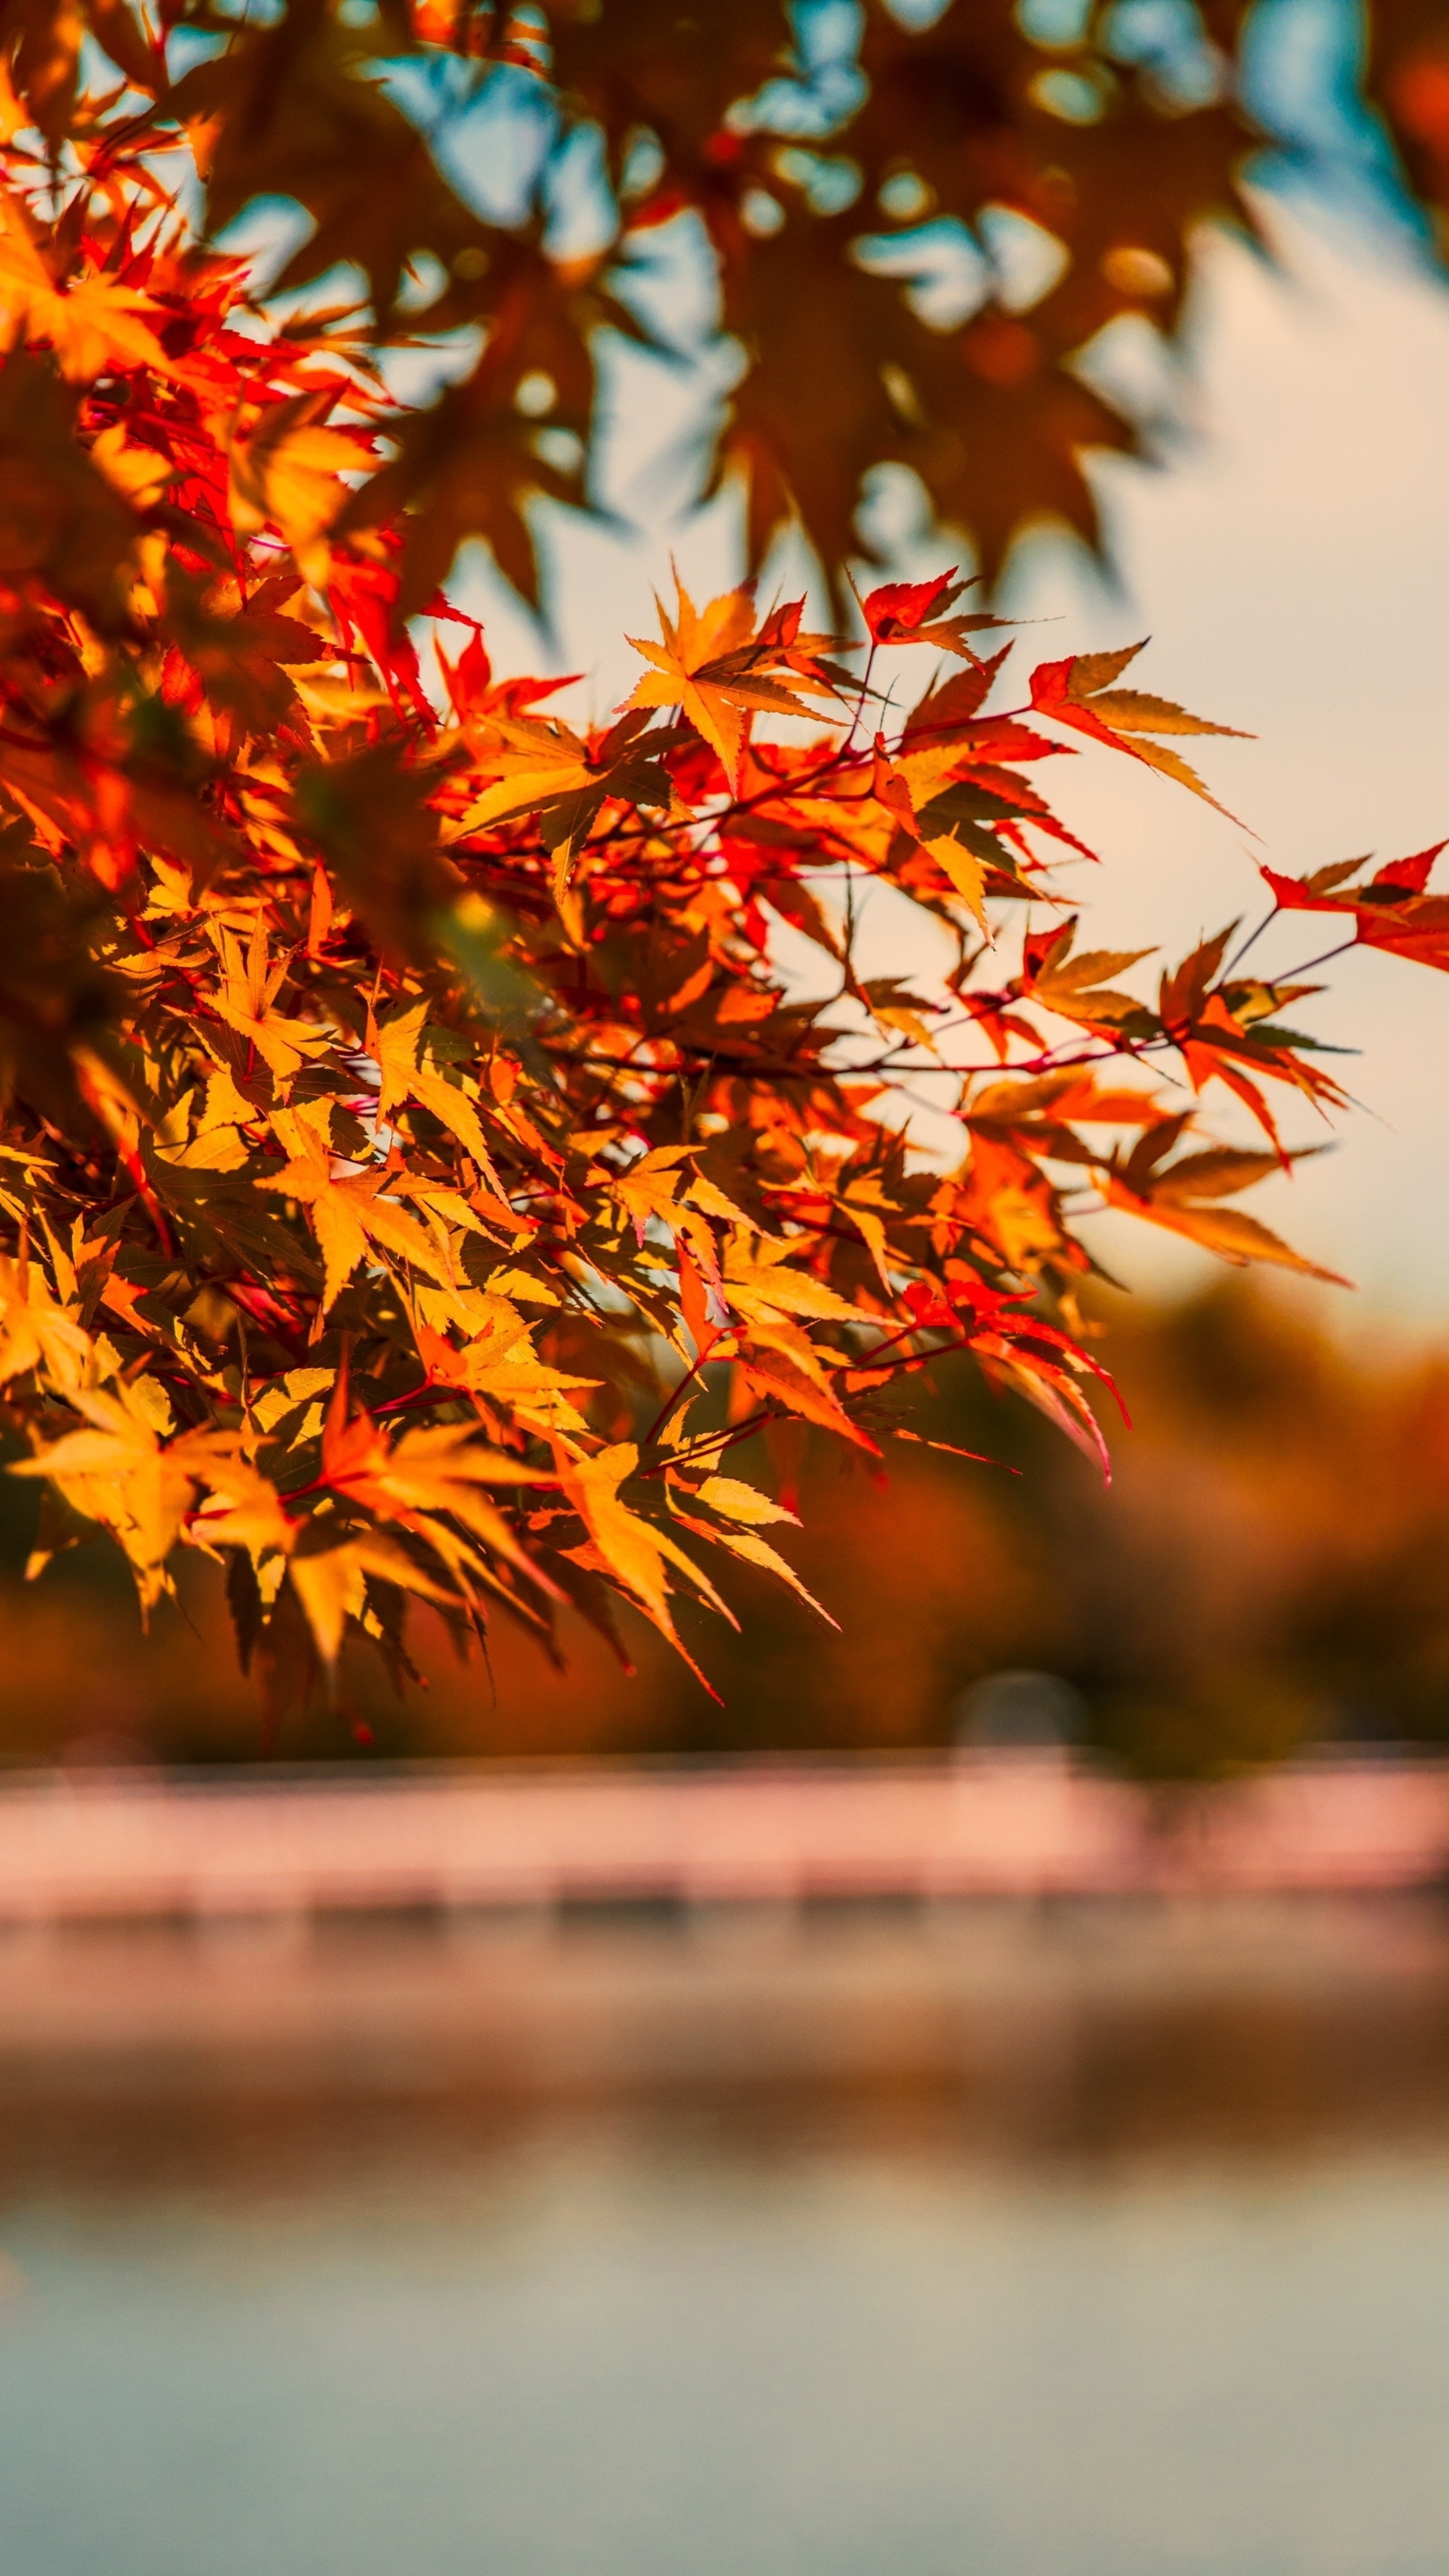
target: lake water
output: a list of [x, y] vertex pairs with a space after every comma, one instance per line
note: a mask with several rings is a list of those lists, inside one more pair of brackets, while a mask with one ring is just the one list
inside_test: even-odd
[[11, 1944], [0, 1959], [0, 2564], [25, 2576], [791, 2576], [1444, 2576], [1449, 2542], [1449, 1918], [1434, 1904], [982, 1910], [940, 1917], [374, 1930], [267, 1940], [154, 1935]]

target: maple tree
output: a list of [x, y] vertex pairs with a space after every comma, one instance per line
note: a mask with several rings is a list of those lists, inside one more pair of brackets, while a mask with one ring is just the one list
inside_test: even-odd
[[[1225, 730], [1124, 682], [1130, 650], [1041, 664], [1014, 693], [997, 620], [953, 570], [863, 597], [864, 640], [805, 629], [800, 602], [759, 608], [750, 584], [701, 609], [679, 589], [623, 708], [583, 729], [543, 710], [561, 683], [495, 676], [480, 628], [441, 592], [460, 535], [481, 531], [526, 586], [528, 494], [574, 487], [540, 456], [521, 385], [544, 373], [566, 419], [587, 427], [594, 329], [630, 318], [596, 260], [586, 277], [468, 210], [375, 72], [398, 55], [539, 73], [544, 26], [558, 42], [553, 74], [623, 149], [645, 60], [680, 156], [741, 185], [728, 100], [780, 55], [776, 12], [743, 8], [670, 89], [670, 35], [649, 9], [450, 16], [295, 4], [263, 23], [197, 7], [149, 21], [118, 0], [10, 10], [0, 115], [0, 1230], [0, 1390], [43, 1500], [36, 1564], [99, 1527], [122, 1546], [148, 1608], [188, 1547], [224, 1563], [240, 1644], [280, 1714], [365, 1640], [405, 1679], [409, 1600], [430, 1603], [464, 1645], [500, 1612], [552, 1647], [565, 1604], [611, 1633], [621, 1599], [677, 1643], [680, 1599], [730, 1615], [716, 1575], [731, 1556], [804, 1588], [772, 1537], [794, 1514], [726, 1464], [755, 1433], [803, 1423], [875, 1459], [900, 1422], [899, 1391], [943, 1352], [964, 1350], [1105, 1461], [1074, 1295], [1092, 1265], [1076, 1220], [1105, 1202], [1241, 1260], [1310, 1266], [1230, 1200], [1289, 1163], [1270, 1087], [1331, 1110], [1343, 1095], [1283, 1012], [1317, 987], [1255, 976], [1227, 930], [1161, 976], [1154, 1002], [1117, 983], [1149, 953], [1082, 949], [1055, 871], [1086, 856], [1026, 772], [1079, 746], [1124, 754], [1206, 797], [1176, 742]], [[1449, 963], [1426, 856], [1349, 891], [1343, 870], [1270, 885], [1278, 906], [1331, 909], [1356, 939]], [[207, 229], [278, 191], [298, 199], [314, 228], [277, 283], [291, 291], [355, 261], [369, 300], [308, 311], [261, 295]], [[946, 962], [932, 990], [860, 970], [858, 890], [886, 881], [938, 927]], [[384, 346], [484, 319], [474, 374], [413, 409], [389, 392]], [[903, 1076], [933, 1077], [964, 1138], [956, 1163], [913, 1152], [898, 1117]], [[1216, 1081], [1253, 1115], [1261, 1147], [1198, 1141], [1196, 1097]], [[822, 959], [824, 992], [806, 997], [779, 964], [784, 926]], [[901, 717], [880, 655], [914, 660], [925, 684]], [[889, 93], [882, 19], [870, 18], [871, 99]], [[420, 313], [404, 291], [431, 262], [442, 282]]]

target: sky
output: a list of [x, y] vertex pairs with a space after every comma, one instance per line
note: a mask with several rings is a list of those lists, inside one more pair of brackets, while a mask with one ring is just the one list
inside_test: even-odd
[[[1195, 762], [1245, 828], [1235, 828], [1166, 782], [1109, 753], [1052, 764], [1052, 801], [1105, 861], [1081, 886], [1091, 944], [1135, 946], [1154, 938], [1178, 956], [1203, 933], [1266, 909], [1257, 863], [1297, 873], [1366, 851], [1397, 858], [1449, 833], [1449, 294], [1405, 240], [1373, 239], [1275, 204], [1276, 268], [1225, 236], [1204, 245], [1168, 462], [1152, 469], [1106, 459], [1096, 470], [1117, 575], [1112, 583], [1056, 542], [1033, 541], [1020, 555], [1004, 605], [1036, 625], [1021, 640], [1033, 659], [1152, 638], [1132, 678], [1255, 739], [1195, 745]], [[1358, 951], [1333, 963], [1331, 995], [1294, 1016], [1325, 1039], [1362, 1050], [1334, 1066], [1361, 1106], [1338, 1130], [1336, 1148], [1255, 1192], [1250, 1205], [1312, 1260], [1353, 1280], [1359, 1299], [1324, 1290], [1325, 1313], [1351, 1334], [1385, 1325], [1449, 1330], [1449, 983], [1432, 971]], [[736, 578], [731, 505], [686, 515], [691, 391], [657, 367], [625, 385], [609, 483], [630, 524], [555, 531], [548, 537], [554, 638], [548, 642], [478, 563], [453, 588], [484, 612], [499, 667], [582, 671], [574, 702], [602, 713], [626, 693], [638, 668], [623, 635], [654, 630], [651, 590], [668, 588], [671, 552], [698, 597]], [[1092, 1247], [1121, 1278], [1145, 1288], [1186, 1288], [1212, 1269], [1207, 1258], [1122, 1217], [1091, 1220]], [[1313, 921], [1278, 926], [1264, 962], [1284, 971], [1331, 943]], [[956, 550], [917, 531], [902, 536], [901, 569], [942, 570]], [[1289, 1143], [1320, 1144], [1329, 1135], [1307, 1105], [1284, 1121]], [[886, 919], [874, 970], [917, 962]]]

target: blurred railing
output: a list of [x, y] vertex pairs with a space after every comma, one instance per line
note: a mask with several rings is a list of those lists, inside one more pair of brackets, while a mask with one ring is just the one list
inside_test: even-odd
[[574, 1770], [431, 1769], [206, 1777], [27, 1775], [0, 1787], [0, 1923], [551, 1907], [592, 1902], [732, 1903], [1275, 1890], [1363, 1891], [1427, 1886], [1449, 1875], [1449, 1764], [1419, 1758], [1318, 1759], [1211, 1787], [1148, 1791], [1052, 1753], [988, 1753], [879, 1762], [789, 1762], [682, 1770], [614, 1766]]

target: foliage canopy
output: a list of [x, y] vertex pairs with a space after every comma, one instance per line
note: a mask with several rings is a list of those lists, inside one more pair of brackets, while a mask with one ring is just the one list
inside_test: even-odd
[[[1072, 45], [1044, 45], [993, 0], [951, 10], [922, 38], [871, 11], [847, 144], [875, 195], [905, 174], [974, 223], [987, 201], [1056, 225], [1069, 270], [1028, 321], [994, 305], [934, 338], [894, 285], [851, 261], [846, 217], [738, 101], [788, 74], [788, 26], [766, 0], [688, 21], [642, 0], [499, 15], [302, 1], [263, 17], [28, 0], [7, 12], [0, 120], [0, 1033], [0, 1386], [44, 1493], [40, 1558], [101, 1526], [119, 1540], [149, 1606], [184, 1546], [224, 1560], [239, 1636], [281, 1713], [363, 1637], [404, 1677], [408, 1600], [433, 1603], [464, 1640], [499, 1609], [551, 1641], [563, 1603], [609, 1630], [622, 1597], [673, 1638], [680, 1595], [724, 1612], [715, 1550], [799, 1583], [767, 1532], [793, 1515], [726, 1465], [755, 1430], [802, 1422], [877, 1457], [905, 1379], [956, 1349], [1101, 1451], [1073, 1294], [1091, 1264], [1074, 1219], [1102, 1200], [1242, 1261], [1308, 1266], [1233, 1201], [1288, 1161], [1273, 1089], [1331, 1110], [1343, 1094], [1283, 1014], [1317, 987], [1260, 977], [1226, 930], [1137, 994], [1119, 983], [1147, 954], [1081, 947], [1056, 872], [1087, 859], [1028, 773], [1079, 747], [1127, 755], [1204, 796], [1181, 739], [1225, 730], [1131, 684], [1129, 651], [1041, 663], [1013, 690], [993, 619], [956, 575], [869, 591], [851, 637], [806, 631], [800, 604], [665, 602], [627, 704], [590, 729], [543, 711], [559, 683], [495, 677], [479, 629], [441, 594], [460, 537], [481, 533], [529, 587], [528, 499], [584, 488], [539, 442], [527, 381], [549, 387], [554, 426], [589, 431], [596, 331], [641, 328], [619, 276], [631, 242], [688, 205], [720, 251], [727, 317], [756, 353], [725, 430], [724, 457], [748, 466], [755, 550], [793, 510], [839, 575], [861, 476], [888, 455], [912, 464], [993, 561], [1018, 521], [1047, 504], [1088, 525], [1077, 447], [1107, 431], [1066, 357], [1114, 311], [1177, 303], [1187, 225], [1230, 195], [1242, 120], [1180, 99], [1090, 11]], [[619, 236], [586, 262], [552, 256], [544, 202], [510, 231], [453, 191], [397, 90], [408, 65], [431, 81], [509, 76], [547, 105], [545, 164], [599, 132]], [[1449, 965], [1449, 902], [1427, 892], [1430, 852], [1351, 885], [1347, 869], [1268, 884], [1278, 907], [1325, 910], [1346, 936]], [[279, 284], [302, 289], [355, 262], [369, 301], [306, 311], [264, 303], [210, 234], [258, 197], [282, 194], [313, 220]], [[943, 965], [932, 989], [861, 973], [854, 932], [859, 887], [884, 880], [935, 925]], [[481, 356], [432, 405], [408, 410], [388, 391], [384, 346], [481, 323]], [[903, 1073], [935, 1082], [963, 1146], [949, 1167], [908, 1150], [893, 1097]], [[1218, 1082], [1253, 1114], [1260, 1148], [1201, 1140], [1195, 1097]], [[816, 999], [779, 965], [786, 927], [822, 961]], [[1100, 87], [1100, 116], [1067, 113], [1049, 71]], [[883, 671], [920, 668], [904, 717]]]

